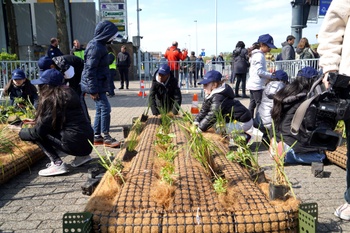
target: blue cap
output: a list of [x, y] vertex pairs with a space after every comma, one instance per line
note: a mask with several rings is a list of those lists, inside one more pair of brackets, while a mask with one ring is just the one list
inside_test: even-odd
[[46, 70], [51, 68], [50, 66], [55, 63], [53, 61], [50, 57], [46, 56], [43, 56], [45, 57], [41, 57], [38, 61], [38, 65], [41, 72], [45, 71]]
[[271, 78], [276, 79], [283, 81], [288, 81], [288, 75], [285, 71], [281, 70], [276, 70], [278, 71], [273, 72], [271, 76]]
[[318, 76], [318, 72], [315, 68], [308, 66], [306, 67], [305, 67], [298, 71], [297, 77], [298, 76], [300, 76], [306, 78], [313, 78]]
[[276, 48], [275, 44], [274, 46], [274, 41], [272, 36], [268, 34], [264, 34], [264, 35], [259, 36], [258, 41], [258, 43], [262, 43], [266, 44], [269, 48]]
[[158, 72], [160, 74], [164, 75], [168, 75], [170, 72], [170, 67], [166, 64], [162, 64], [159, 69]]
[[49, 69], [45, 71], [40, 75], [40, 78], [32, 80], [31, 81], [32, 84], [35, 85], [46, 84], [54, 86], [64, 85], [63, 84], [64, 77], [61, 72], [55, 69]]
[[12, 79], [14, 80], [18, 80], [25, 79], [26, 77], [24, 71], [21, 69], [16, 69], [12, 71]]
[[219, 72], [215, 70], [210, 70], [212, 71], [207, 72], [203, 78], [204, 79], [197, 84], [207, 84], [211, 82], [220, 82], [222, 78], [222, 74]]

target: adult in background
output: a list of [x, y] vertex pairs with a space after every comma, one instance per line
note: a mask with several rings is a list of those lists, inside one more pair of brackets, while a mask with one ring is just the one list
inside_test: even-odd
[[176, 41], [175, 40], [172, 44], [172, 46], [167, 48], [167, 49], [165, 52], [164, 57], [168, 60], [168, 64], [173, 75], [177, 80], [178, 82], [179, 78], [179, 72], [180, 66], [179, 62], [180, 60], [184, 60], [187, 56], [188, 52], [186, 48], [185, 48], [181, 51], [178, 47], [178, 42]]
[[58, 56], [64, 55], [58, 47], [59, 43], [58, 44], [58, 39], [56, 38], [51, 38], [50, 43], [50, 47], [49, 47], [47, 52], [47, 56], [51, 58]]
[[[319, 66], [322, 68], [325, 75], [323, 80], [326, 87], [329, 88], [328, 79], [328, 72], [337, 72], [345, 75], [350, 76], [350, 24], [349, 18], [350, 10], [350, 6], [348, 1], [342, 0], [333, 0], [328, 9], [319, 32], [318, 35], [318, 39], [319, 45], [317, 50], [320, 55]], [[344, 195], [345, 203], [339, 206], [334, 213], [338, 217], [344, 220], [350, 220], [350, 119], [346, 119], [345, 122], [347, 146], [346, 182], [346, 189]], [[349, 91], [349, 85], [348, 88], [343, 89]]]
[[222, 72], [225, 68], [225, 62], [222, 51], [219, 56], [217, 58], [217, 64], [221, 64], [222, 66]]
[[130, 56], [128, 52], [126, 52], [126, 46], [124, 45], [121, 46], [121, 51], [118, 53], [117, 58], [117, 65], [119, 72], [121, 81], [120, 82], [121, 85], [119, 89], [124, 89], [124, 81], [126, 85], [126, 89], [129, 89], [129, 76], [128, 78], [129, 69], [131, 62]]
[[110, 61], [109, 66], [110, 74], [108, 82], [109, 83], [108, 96], [111, 97], [115, 96], [115, 91], [114, 93], [115, 88], [114, 81], [116, 79], [117, 75], [116, 57], [114, 54], [112, 47], [109, 45], [108, 44], [107, 48], [109, 52], [109, 59]]
[[197, 85], [197, 76], [198, 78], [197, 67], [196, 62], [197, 58], [194, 51], [191, 51], [190, 60], [189, 77], [190, 87], [192, 88], [194, 83], [194, 87], [198, 86]]
[[287, 35], [286, 41], [281, 44], [282, 46], [281, 59], [284, 60], [295, 60], [295, 50], [293, 46], [293, 45], [295, 41], [295, 37], [293, 35], [289, 35], [288, 37]]
[[246, 94], [246, 78], [249, 66], [249, 60], [248, 51], [245, 47], [245, 43], [242, 41], [238, 41], [235, 49], [233, 52], [233, 78], [235, 81], [235, 97], [241, 97], [239, 94], [239, 88], [242, 81], [242, 97], [245, 98], [249, 98]]
[[103, 145], [106, 147], [120, 147], [120, 142], [110, 136], [111, 107], [106, 94], [108, 90], [108, 79], [110, 74], [109, 67], [109, 58], [108, 51], [106, 47], [107, 43], [111, 43], [117, 36], [118, 29], [111, 21], [103, 21], [98, 23], [95, 29], [94, 38], [89, 42], [85, 51], [85, 63], [81, 80], [81, 86], [83, 94], [88, 93], [95, 103], [96, 113], [93, 127], [94, 131], [94, 145]]
[[203, 78], [203, 75], [204, 63], [203, 59], [201, 55], [198, 55], [197, 59], [196, 60], [197, 77], [198, 80], [199, 76], [201, 78]]
[[297, 53], [300, 59], [311, 59], [315, 58], [315, 56], [312, 49], [311, 48], [307, 38], [303, 37], [304, 38], [301, 38], [298, 44], [296, 49], [296, 53]]
[[83, 61], [84, 59], [84, 52], [85, 48], [80, 44], [79, 40], [75, 39], [73, 42], [73, 47], [70, 52], [70, 55], [74, 55], [82, 59]]
[[270, 52], [271, 48], [276, 48], [272, 36], [268, 34], [265, 34], [258, 37], [259, 48], [255, 49], [251, 52], [250, 65], [251, 63], [249, 73], [250, 77], [247, 83], [247, 87], [250, 91], [250, 98], [249, 109], [253, 118], [255, 117], [254, 112], [256, 107], [260, 106], [263, 91], [266, 81], [271, 77], [271, 73], [266, 71], [266, 66], [265, 53]]
[[151, 109], [153, 115], [158, 115], [163, 113], [167, 113], [171, 112], [175, 115], [177, 115], [182, 101], [182, 97], [180, 89], [176, 80], [173, 75], [170, 71], [170, 67], [166, 64], [162, 64], [159, 69], [155, 73], [152, 81], [152, 85], [150, 90], [149, 101], [149, 105]]
[[33, 85], [38, 85], [39, 89], [39, 101], [37, 110], [35, 120], [31, 121], [25, 121], [25, 123], [35, 125], [29, 128], [22, 128], [19, 133], [19, 137], [25, 141], [31, 141], [37, 144], [43, 151], [50, 161], [46, 168], [39, 171], [39, 176], [51, 176], [63, 174], [68, 172], [68, 168], [59, 156], [57, 150], [62, 151], [73, 156], [77, 156], [71, 165], [74, 167], [79, 166], [91, 160], [90, 154], [92, 150], [90, 143], [93, 139], [93, 131], [90, 122], [85, 119], [80, 103], [79, 96], [69, 87], [63, 84], [64, 77], [58, 70], [52, 69], [48, 69], [41, 74], [40, 78], [31, 81]]

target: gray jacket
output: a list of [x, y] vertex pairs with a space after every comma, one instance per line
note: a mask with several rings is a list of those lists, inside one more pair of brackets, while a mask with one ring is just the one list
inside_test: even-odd
[[293, 46], [291, 45], [286, 41], [280, 45], [284, 46], [282, 48], [282, 60], [295, 60], [295, 51]]

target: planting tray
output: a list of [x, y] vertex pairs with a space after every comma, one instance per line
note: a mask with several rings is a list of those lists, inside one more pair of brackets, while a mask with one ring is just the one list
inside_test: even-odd
[[[90, 198], [84, 211], [93, 213], [93, 227], [96, 232], [206, 232], [297, 232], [299, 202], [292, 200], [271, 202], [258, 184], [254, 183], [250, 178], [248, 171], [243, 168], [238, 164], [228, 161], [225, 156], [228, 146], [219, 140], [214, 140], [221, 152], [217, 151], [214, 155], [215, 166], [219, 168], [228, 182], [227, 193], [218, 195], [213, 188], [213, 180], [196, 159], [192, 157], [186, 148], [187, 142], [185, 135], [176, 124], [172, 125], [171, 131], [176, 134], [175, 141], [179, 152], [174, 161], [177, 177], [172, 189], [162, 188], [160, 184], [159, 169], [154, 145], [156, 130], [160, 123], [160, 119], [155, 117], [149, 117], [140, 136], [140, 141], [136, 149], [138, 153], [130, 162], [125, 163], [126, 183], [121, 186], [116, 185], [113, 178], [107, 172]], [[124, 153], [122, 149], [117, 157], [122, 157]]]
[[13, 144], [11, 147], [1, 148], [0, 146], [0, 184], [4, 183], [21, 172], [27, 169], [31, 169], [29, 167], [40, 159], [44, 157], [44, 154], [40, 148], [36, 145], [30, 142], [26, 142], [21, 140], [18, 135], [17, 131], [6, 130], [5, 135], [7, 140]]
[[345, 169], [346, 169], [347, 157], [347, 149], [346, 144], [344, 144], [340, 146], [334, 151], [326, 151], [326, 155], [329, 160], [333, 163]]

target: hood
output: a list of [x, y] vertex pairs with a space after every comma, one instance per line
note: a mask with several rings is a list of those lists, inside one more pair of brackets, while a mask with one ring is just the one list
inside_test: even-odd
[[211, 97], [215, 94], [219, 93], [224, 96], [229, 98], [234, 99], [234, 93], [232, 88], [225, 83], [223, 83], [223, 85], [215, 89], [211, 92], [211, 94], [206, 97], [207, 99]]
[[107, 21], [103, 21], [99, 23], [98, 23], [95, 29], [94, 35], [94, 39], [101, 42], [106, 43], [118, 32], [117, 26], [112, 23], [113, 22]]
[[251, 53], [253, 54], [251, 55], [258, 53], [262, 53], [263, 55], [263, 52], [259, 49], [254, 49]]
[[284, 87], [285, 87], [285, 84], [281, 81], [272, 81], [268, 83], [265, 88], [264, 91], [268, 97], [268, 98], [273, 99], [273, 97], [278, 91]]
[[280, 44], [283, 46], [289, 45], [288, 44], [288, 42], [286, 41]]

